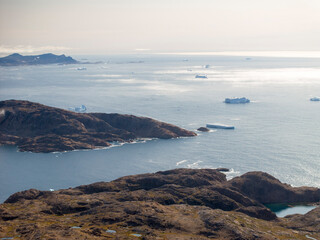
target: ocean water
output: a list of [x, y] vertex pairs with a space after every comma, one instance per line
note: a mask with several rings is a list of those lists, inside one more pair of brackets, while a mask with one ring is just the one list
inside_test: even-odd
[[[209, 168], [226, 167], [232, 169], [226, 176], [230, 178], [251, 171], [266, 171], [281, 180], [294, 186], [306, 185], [320, 187], [320, 102], [309, 102], [310, 97], [320, 96], [320, 58], [268, 57], [231, 56], [197, 55], [136, 54], [131, 55], [97, 56], [75, 56], [76, 60], [93, 61], [105, 61], [101, 64], [0, 67], [0, 100], [13, 99], [23, 99], [65, 109], [85, 104], [89, 112], [115, 112], [147, 116], [192, 130], [210, 123], [221, 123], [235, 126], [235, 130], [219, 130], [200, 134], [196, 137], [165, 140], [154, 139], [98, 150], [43, 154], [39, 153], [18, 152], [15, 146], [0, 146], [0, 202], [4, 201], [11, 193], [31, 188], [35, 188], [43, 190], [67, 188], [99, 181], [109, 181], [125, 175], [166, 170], [179, 167], [198, 168]], [[229, 105], [222, 102], [227, 97], [244, 97], [249, 98], [252, 102], [248, 104]], [[195, 74], [206, 74], [208, 79], [195, 78]], [[76, 70], [84, 66], [88, 70]]]

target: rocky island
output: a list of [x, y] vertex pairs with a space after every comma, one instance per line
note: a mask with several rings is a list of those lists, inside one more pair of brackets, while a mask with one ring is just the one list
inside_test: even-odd
[[100, 182], [62, 190], [52, 191], [41, 191], [33, 189], [13, 194], [0, 207], [0, 238], [5, 239], [20, 237], [17, 239], [159, 239], [311, 239], [320, 239], [320, 206], [305, 215], [295, 214], [280, 219], [263, 204], [270, 203], [316, 203], [320, 201], [320, 189], [308, 187], [292, 187], [263, 172], [250, 172], [228, 181], [223, 173], [213, 169], [175, 169], [151, 174], [145, 174], [123, 177], [110, 182]]
[[109, 146], [114, 142], [129, 142], [141, 138], [154, 138], [167, 139], [181, 137], [196, 136], [194, 132], [183, 129], [173, 125], [145, 117], [139, 117], [131, 115], [98, 113], [79, 113], [47, 106], [37, 103], [27, 101], [13, 100], [7, 100], [5, 101], [0, 101], [0, 145], [17, 145], [21, 151], [42, 152], [69, 151], [77, 149], [92, 149]]
[[0, 66], [10, 66], [29, 65], [33, 65], [54, 64], [73, 64], [80, 63], [71, 57], [63, 55], [57, 55], [50, 53], [39, 55], [35, 55], [23, 56], [17, 53], [15, 53], [8, 56], [0, 58]]

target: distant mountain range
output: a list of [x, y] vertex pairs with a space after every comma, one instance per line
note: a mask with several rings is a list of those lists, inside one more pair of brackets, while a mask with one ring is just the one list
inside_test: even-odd
[[69, 56], [61, 55], [57, 55], [50, 53], [40, 55], [24, 56], [21, 55], [17, 53], [13, 54], [2, 58], [0, 58], [0, 66], [11, 66], [28, 65], [32, 65], [53, 64], [72, 64], [81, 63]]

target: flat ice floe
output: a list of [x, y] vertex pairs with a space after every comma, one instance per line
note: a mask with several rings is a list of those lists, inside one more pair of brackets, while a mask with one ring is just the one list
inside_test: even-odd
[[221, 129], [235, 129], [235, 127], [230, 125], [227, 125], [218, 123], [215, 123], [211, 124], [206, 124], [206, 127], [210, 128]]

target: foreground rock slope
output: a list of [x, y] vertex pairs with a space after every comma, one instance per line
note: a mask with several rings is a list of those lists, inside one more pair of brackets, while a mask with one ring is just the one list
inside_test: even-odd
[[9, 100], [0, 102], [0, 144], [5, 145], [17, 145], [21, 151], [43, 152], [68, 151], [78, 149], [91, 149], [110, 146], [113, 141], [128, 142], [140, 138], [158, 138], [165, 139], [181, 137], [195, 136], [195, 133], [172, 125], [149, 118], [130, 115], [95, 113], [77, 113], [32, 102], [26, 101]]
[[123, 177], [111, 182], [102, 182], [51, 192], [32, 189], [14, 194], [7, 199], [4, 204], [0, 205], [0, 238], [21, 236], [18, 239], [171, 239], [301, 239], [320, 238], [320, 207], [304, 215], [294, 215], [284, 218], [279, 218], [262, 204], [273, 202], [273, 198], [264, 195], [264, 191], [270, 191], [270, 195], [278, 194], [277, 203], [287, 203], [288, 195], [292, 196], [291, 200], [297, 200], [301, 195], [304, 202], [314, 203], [320, 201], [320, 191], [316, 188], [294, 188], [279, 181], [266, 173], [258, 172], [251, 172], [228, 181], [223, 173], [212, 169], [177, 169], [161, 172]]

